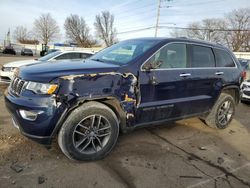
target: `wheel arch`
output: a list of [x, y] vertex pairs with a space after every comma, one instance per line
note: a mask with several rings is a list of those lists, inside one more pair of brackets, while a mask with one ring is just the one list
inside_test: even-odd
[[75, 109], [84, 104], [92, 101], [101, 103], [107, 106], [114, 112], [118, 119], [119, 123], [119, 129], [122, 131], [124, 131], [126, 127], [126, 113], [120, 104], [120, 102], [117, 98], [113, 97], [104, 97], [102, 98], [98, 98], [84, 99], [78, 100], [76, 104], [71, 107], [67, 109], [62, 113], [61, 117], [57, 123], [51, 135], [53, 137], [55, 137], [57, 135], [61, 128], [63, 124], [63, 123], [67, 118]]
[[234, 98], [235, 104], [238, 104], [240, 100], [240, 88], [237, 86], [228, 86], [224, 87], [221, 91], [221, 93], [225, 93], [230, 95]]

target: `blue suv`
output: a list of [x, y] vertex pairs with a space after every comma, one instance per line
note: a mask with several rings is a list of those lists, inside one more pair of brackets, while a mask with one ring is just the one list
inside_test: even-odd
[[16, 71], [14, 78], [5, 94], [5, 103], [13, 118], [14, 125], [19, 128], [22, 134], [42, 144], [50, 145], [53, 138], [57, 137], [59, 145], [63, 153], [72, 160], [94, 160], [103, 158], [110, 152], [116, 143], [120, 131], [124, 132], [139, 127], [162, 123], [168, 121], [174, 121], [195, 116], [200, 118], [208, 126], [218, 129], [224, 129], [231, 123], [235, 110], [235, 106], [239, 101], [239, 88], [242, 80], [241, 71], [237, 60], [231, 51], [218, 44], [181, 38], [143, 38], [139, 39], [126, 40], [105, 49], [86, 60], [67, 62], [63, 61], [55, 63], [51, 62], [25, 66]]

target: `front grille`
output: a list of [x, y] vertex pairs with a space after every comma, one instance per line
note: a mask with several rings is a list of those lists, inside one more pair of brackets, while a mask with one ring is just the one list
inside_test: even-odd
[[12, 93], [13, 93], [19, 96], [24, 86], [25, 82], [25, 81], [22, 80], [16, 77], [15, 77], [11, 83], [10, 88]]

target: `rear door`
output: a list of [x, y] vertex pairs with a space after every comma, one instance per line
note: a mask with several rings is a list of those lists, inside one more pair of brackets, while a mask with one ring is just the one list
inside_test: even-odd
[[217, 75], [218, 71], [216, 68], [215, 63], [215, 56], [211, 47], [199, 45], [191, 44], [189, 46], [189, 55], [190, 53], [192, 71], [193, 81], [194, 86], [191, 95], [197, 98], [199, 98], [202, 100], [197, 100], [195, 105], [192, 105], [192, 113], [200, 113], [208, 111], [213, 105], [216, 98], [217, 98], [220, 87], [221, 82]]

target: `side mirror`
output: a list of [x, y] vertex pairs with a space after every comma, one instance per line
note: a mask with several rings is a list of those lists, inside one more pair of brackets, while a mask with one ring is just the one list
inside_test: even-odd
[[158, 60], [150, 63], [146, 63], [148, 64], [144, 65], [143, 69], [147, 70], [145, 71], [150, 71], [150, 70], [159, 68], [162, 64], [164, 62], [162, 60]]

